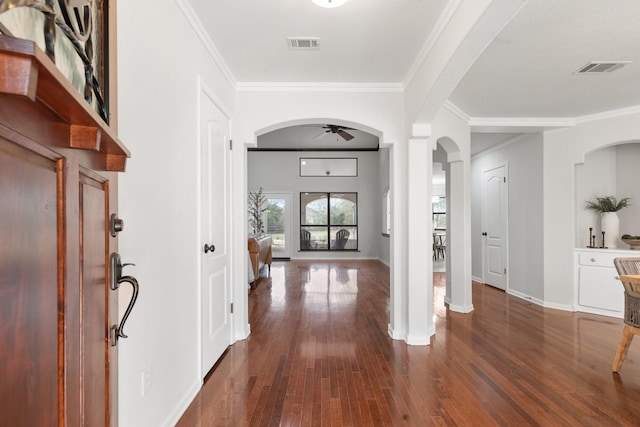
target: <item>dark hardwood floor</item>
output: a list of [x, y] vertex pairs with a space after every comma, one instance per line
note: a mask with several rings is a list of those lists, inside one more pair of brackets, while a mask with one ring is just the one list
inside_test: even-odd
[[273, 263], [270, 278], [262, 278], [249, 295], [251, 337], [231, 346], [177, 426], [396, 426], [456, 426], [593, 426], [640, 425], [640, 343], [633, 343], [619, 375], [610, 371], [623, 324], [619, 319], [542, 308], [490, 287], [473, 283], [474, 312], [466, 315], [447, 311], [444, 305], [444, 273], [434, 273], [436, 330], [430, 346], [411, 346], [390, 339], [387, 333], [389, 289], [388, 268], [375, 261], [313, 262], [294, 261]]

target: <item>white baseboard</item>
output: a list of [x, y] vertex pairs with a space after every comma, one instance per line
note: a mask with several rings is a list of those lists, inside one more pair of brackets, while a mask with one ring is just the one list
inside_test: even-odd
[[385, 260], [381, 258], [377, 258], [377, 260], [388, 267], [390, 267], [390, 262], [387, 260]]
[[466, 306], [454, 305], [453, 305], [449, 302], [448, 301], [449, 310], [455, 312], [462, 313], [466, 314], [472, 312], [474, 309], [473, 303]]
[[550, 308], [565, 311], [575, 312], [576, 311], [573, 306], [574, 305], [568, 304], [561, 304], [546, 302], [545, 301], [542, 305], [546, 308]]
[[479, 283], [483, 283], [483, 279], [478, 277], [472, 276], [472, 281], [478, 282]]
[[390, 324], [388, 324], [388, 333], [391, 338], [395, 340], [405, 340], [405, 336], [404, 334], [394, 330]]
[[544, 301], [521, 292], [509, 289], [505, 293], [512, 295], [521, 299], [529, 301], [537, 305], [542, 306], [544, 307], [545, 305]]
[[431, 336], [435, 335], [435, 326], [432, 326], [427, 333], [427, 335], [414, 335], [408, 334], [405, 341], [408, 345], [419, 346], [423, 346], [430, 345], [430, 340]]
[[202, 385], [202, 380], [197, 378], [196, 379], [189, 388], [184, 395], [180, 400], [167, 418], [167, 421], [161, 425], [165, 427], [170, 427], [175, 426], [184, 413], [196, 396], [200, 390]]

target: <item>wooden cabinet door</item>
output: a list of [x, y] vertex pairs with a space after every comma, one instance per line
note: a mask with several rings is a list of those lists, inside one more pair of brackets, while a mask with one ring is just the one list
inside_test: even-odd
[[59, 257], [58, 230], [60, 215], [58, 204], [58, 178], [61, 174], [60, 163], [27, 150], [0, 138], [0, 424], [15, 426], [52, 426], [57, 424], [60, 406], [59, 389], [65, 385], [58, 374], [60, 332], [58, 299], [60, 288], [58, 261]]
[[109, 200], [114, 198], [107, 178], [82, 168], [75, 163], [45, 149], [33, 151], [0, 137], [0, 425], [23, 426], [117, 426], [116, 348], [110, 345], [109, 334], [111, 325], [117, 323], [117, 293], [108, 286], [108, 261], [111, 247], [116, 241], [108, 235]]
[[109, 371], [108, 356], [110, 348], [109, 339], [110, 326], [108, 305], [111, 292], [107, 282], [107, 263], [109, 251], [107, 235], [108, 209], [108, 182], [97, 176], [90, 176], [86, 173], [81, 173], [79, 183], [81, 276], [80, 285], [80, 326], [82, 369], [82, 425], [91, 426], [109, 425]]

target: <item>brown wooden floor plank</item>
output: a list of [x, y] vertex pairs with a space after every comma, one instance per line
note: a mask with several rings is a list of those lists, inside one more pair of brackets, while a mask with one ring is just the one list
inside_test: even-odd
[[611, 374], [611, 365], [623, 325], [621, 319], [547, 309], [476, 282], [472, 284], [474, 311], [468, 314], [450, 312], [444, 304], [445, 274], [434, 273], [434, 306], [436, 333], [429, 346], [410, 346], [388, 337], [389, 269], [377, 261], [305, 261], [273, 262], [272, 277], [261, 277], [258, 285], [249, 292], [249, 314], [252, 336], [231, 346], [179, 422], [178, 427], [273, 425], [307, 426], [320, 425], [363, 426], [460, 426], [531, 425], [554, 426], [640, 426], [640, 351], [633, 344], [620, 374]]

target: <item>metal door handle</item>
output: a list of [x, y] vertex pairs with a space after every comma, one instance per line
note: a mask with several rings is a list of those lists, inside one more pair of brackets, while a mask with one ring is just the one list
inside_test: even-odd
[[205, 254], [209, 252], [214, 252], [215, 250], [215, 246], [213, 244], [209, 245], [205, 243], [204, 246], [204, 252]]
[[132, 286], [133, 290], [132, 296], [127, 308], [119, 325], [113, 325], [110, 330], [111, 345], [116, 346], [119, 338], [128, 338], [128, 336], [124, 334], [123, 329], [125, 323], [131, 312], [139, 294], [139, 285], [137, 279], [132, 276], [122, 276], [122, 271], [124, 267], [135, 264], [128, 263], [122, 264], [120, 255], [117, 253], [112, 253], [111, 256], [110, 269], [111, 289], [115, 290], [119, 289], [121, 283], [128, 283]]
[[137, 299], [139, 292], [139, 285], [137, 280], [132, 276], [124, 276], [119, 280], [118, 284], [125, 282], [131, 284], [133, 291], [130, 301], [119, 325], [113, 325], [111, 328], [111, 345], [116, 346], [119, 338], [128, 338], [127, 334], [124, 334], [123, 330], [125, 323], [129, 316]]

